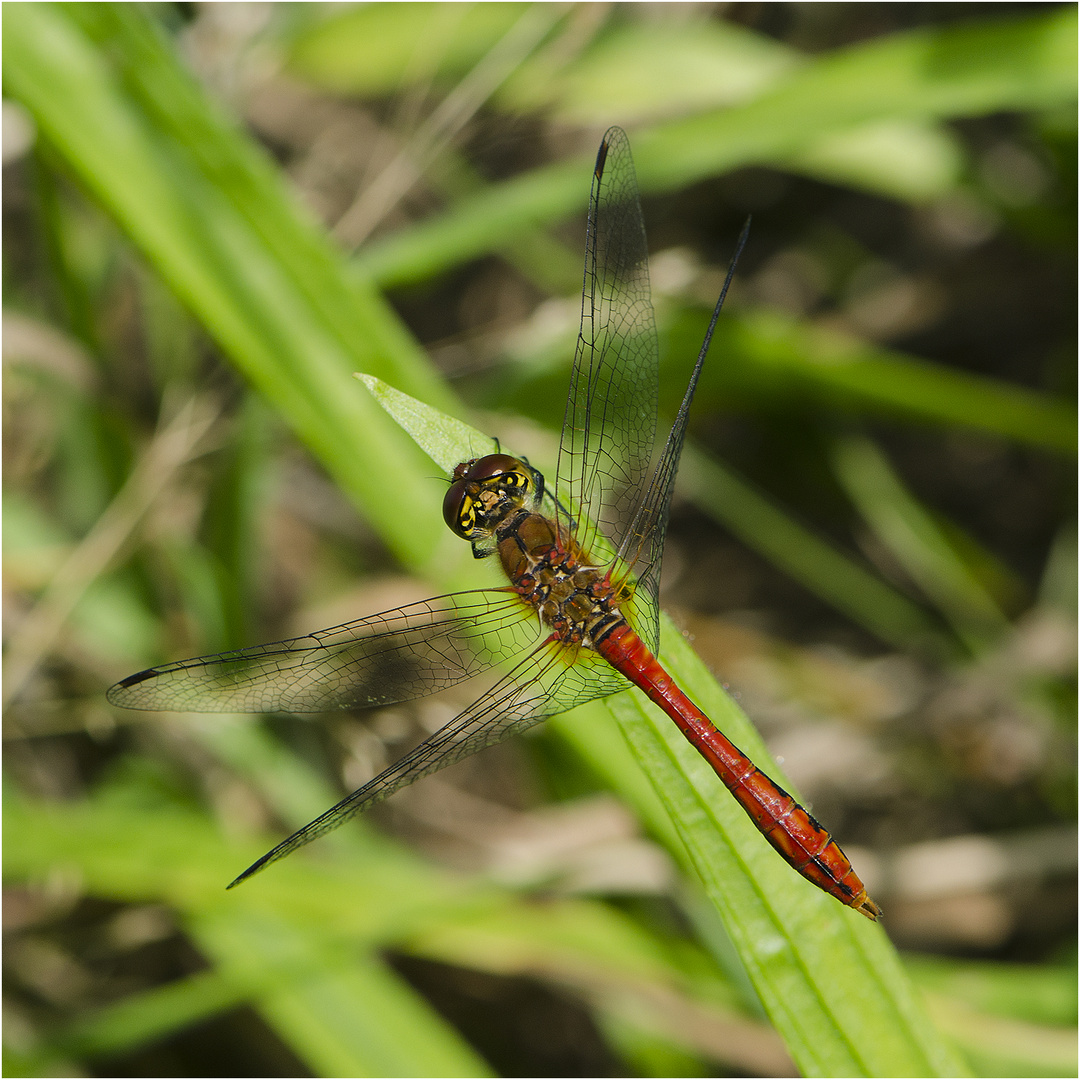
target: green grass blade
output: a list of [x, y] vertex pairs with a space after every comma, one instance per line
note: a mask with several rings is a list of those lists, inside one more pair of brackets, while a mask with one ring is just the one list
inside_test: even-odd
[[211, 971], [202, 972], [126, 998], [84, 1018], [54, 1036], [57, 1045], [72, 1055], [89, 1058], [118, 1056], [129, 1053], [147, 1044], [170, 1036], [188, 1026], [210, 1018], [225, 1010], [247, 1003], [244, 990]]
[[[569, 899], [547, 907], [519, 905], [484, 911], [471, 920], [464, 916], [413, 937], [408, 943], [409, 951], [449, 963], [475, 967], [506, 976], [545, 977], [584, 993], [605, 1033], [621, 1051], [624, 1043], [610, 1027], [614, 1021], [632, 1040], [653, 1037], [728, 1066], [726, 1070], [747, 1069], [758, 1075], [791, 1075], [793, 1066], [777, 1034], [758, 1017], [748, 1017], [735, 988], [698, 949], [684, 942], [675, 946], [652, 935], [638, 922], [616, 909], [582, 899]], [[689, 1075], [703, 1075], [702, 1063], [698, 1062]]]
[[[1074, 454], [1077, 440], [1077, 414], [1073, 403], [1023, 387], [945, 367], [835, 333], [772, 311], [762, 310], [733, 317], [716, 342], [729, 359], [717, 377], [773, 390], [780, 395], [811, 392], [835, 407], [978, 430], [1066, 454]], [[697, 318], [678, 330], [679, 343], [700, 341]]]
[[637, 137], [643, 190], [681, 178], [683, 183], [748, 163], [783, 165], [814, 147], [819, 141], [884, 119], [918, 121], [983, 115], [1004, 110], [1048, 108], [1076, 100], [1076, 11], [1064, 8], [1043, 15], [901, 32], [823, 55], [744, 108], [698, 116]]
[[935, 621], [911, 600], [792, 517], [727, 466], [687, 446], [680, 472], [680, 485], [696, 505], [815, 594], [884, 641], [902, 649], [926, 649], [947, 654], [951, 648]]
[[191, 929], [202, 950], [213, 958], [227, 979], [246, 985], [258, 1010], [318, 1076], [491, 1076], [489, 1068], [427, 1004], [374, 955], [319, 942], [320, 935], [271, 913], [234, 912], [221, 908], [195, 917]]
[[[183, 927], [214, 965], [210, 972], [169, 984], [89, 1015], [52, 1037], [53, 1049], [95, 1058], [129, 1052], [239, 1004], [255, 1004], [300, 1054], [323, 1074], [446, 1075], [485, 1068], [458, 1048], [435, 1055], [411, 1042], [439, 1043], [446, 1031], [412, 1016], [416, 998], [373, 959], [375, 949], [389, 945], [410, 954], [501, 975], [537, 978], [571, 988], [604, 1015], [622, 1003], [681, 1002], [699, 1018], [691, 1030], [708, 1020], [720, 1030], [691, 1044], [727, 1061], [720, 1031], [731, 1026], [754, 1043], [741, 1056], [760, 1065], [784, 1059], [773, 1039], [740, 1011], [738, 994], [699, 950], [655, 934], [626, 914], [592, 900], [547, 898], [543, 904], [464, 878], [448, 889], [449, 879], [379, 841], [333, 864], [306, 857], [275, 869], [257, 891], [225, 897], [201, 869], [220, 860], [221, 846], [203, 819], [171, 813], [145, 814], [124, 835], [124, 849], [109, 847], [125, 808], [110, 807], [107, 789], [87, 802], [61, 806], [12, 802], [7, 824], [12, 838], [9, 878], [34, 881], [49, 875], [78, 873], [85, 894], [106, 898], [170, 903]], [[646, 1018], [643, 1027], [680, 1034], [679, 1015], [667, 1007], [663, 1016]], [[128, 867], [122, 886], [115, 874], [118, 857]], [[159, 864], [163, 850], [170, 854], [165, 874]]]
[[928, 991], [954, 998], [982, 1012], [1049, 1025], [1076, 1025], [1078, 1011], [1077, 973], [1075, 959], [1070, 963], [1045, 962], [1037, 965], [986, 961], [967, 961], [923, 955], [909, 955], [904, 963], [918, 985]]
[[231, 993], [220, 983], [175, 986], [129, 1011], [100, 1014], [61, 1036], [65, 1049], [78, 1037], [83, 1051], [105, 1053], [197, 1018], [192, 992], [201, 986], [217, 998], [203, 1004], [225, 1010], [241, 999], [256, 1006], [317, 1074], [355, 1076], [488, 1075], [487, 1067], [418, 996], [371, 955], [372, 948], [434, 917], [451, 919], [461, 906], [473, 913], [486, 888], [456, 882], [405, 857], [386, 844], [370, 844], [362, 859], [341, 868], [346, 878], [336, 881], [306, 859], [265, 880], [265, 888], [245, 894], [226, 893], [221, 884], [243, 855], [236, 844], [225, 844], [207, 819], [159, 804], [134, 817], [129, 803], [133, 788], [126, 784], [77, 807], [25, 803], [11, 797], [5, 809], [6, 873], [23, 881], [38, 881], [51, 873], [76, 873], [82, 892], [114, 901], [168, 903], [179, 913], [180, 921]]
[[[434, 78], [440, 82], [461, 78], [493, 48], [521, 16], [523, 4], [494, 2], [449, 8], [425, 3], [363, 5], [335, 11], [312, 25], [303, 26], [289, 46], [287, 66], [294, 75], [335, 92], [364, 96], [380, 96], [397, 92], [405, 85]], [[418, 58], [418, 42], [423, 56]]]
[[876, 534], [952, 625], [961, 639], [976, 654], [1008, 632], [1009, 623], [997, 604], [965, 563], [931, 516], [906, 489], [882, 453], [868, 439], [851, 438], [837, 444], [834, 456], [836, 473], [853, 501]]
[[[4, 39], [5, 75], [9, 89], [32, 113], [41, 130], [243, 372], [324, 461], [344, 490], [357, 500], [401, 558], [414, 565], [424, 565], [442, 544], [444, 532], [417, 454], [349, 378], [356, 368], [400, 372], [405, 383], [432, 400], [448, 400], [416, 360], [415, 348], [376, 295], [349, 286], [339, 258], [317, 234], [243, 137], [222, 122], [146, 24], [146, 17], [137, 6], [31, 4], [11, 10]], [[81, 21], [112, 35], [100, 47], [80, 28]], [[163, 129], [161, 115], [173, 108], [185, 121], [174, 130]], [[121, 73], [114, 72], [107, 57], [122, 56]], [[139, 79], [124, 81], [134, 67]]]
[[582, 52], [567, 63], [562, 57], [539, 56], [524, 65], [496, 102], [512, 110], [544, 110], [566, 125], [602, 127], [617, 115], [625, 125], [637, 125], [650, 118], [677, 116], [707, 108], [739, 105], [761, 94], [806, 59], [800, 52], [767, 35], [734, 23], [710, 19], [707, 9], [695, 9], [687, 19], [667, 22], [610, 20]]
[[103, 3], [94, 5], [69, 4], [64, 11], [114, 65], [114, 72], [132, 109], [158, 136], [181, 148], [196, 170], [219, 191], [233, 213], [243, 219], [327, 332], [367, 369], [385, 370], [411, 392], [448, 408], [454, 403], [413, 338], [378, 294], [351, 281], [343, 273], [342, 259], [283, 182], [278, 168], [264, 151], [242, 133], [188, 74], [154, 24], [128, 5]]
[[1077, 983], [1075, 962], [1030, 964], [971, 961], [911, 955], [905, 957], [905, 967], [932, 1004], [942, 1025], [982, 1076], [1075, 1076], [1077, 1063]]
[[495, 452], [495, 442], [489, 437], [483, 435], [471, 426], [446, 415], [375, 377], [361, 372], [354, 376], [364, 385], [375, 400], [448, 476], [459, 463]]
[[[1050, 108], [1076, 101], [1076, 11], [1069, 7], [1025, 18], [900, 33], [815, 59], [761, 97], [745, 105], [635, 131], [634, 154], [642, 192], [667, 191], [753, 163], [798, 169], [799, 161], [841, 135], [887, 120], [913, 123], [954, 117], [977, 116], [1004, 110]], [[468, 196], [442, 215], [367, 247], [356, 263], [365, 275], [387, 286], [423, 280], [464, 261], [508, 247], [519, 230], [557, 219], [584, 207], [587, 195], [575, 179], [592, 164], [585, 159], [559, 163]]]

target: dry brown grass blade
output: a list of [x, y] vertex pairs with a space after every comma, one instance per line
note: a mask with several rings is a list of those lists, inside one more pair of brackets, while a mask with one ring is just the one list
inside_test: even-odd
[[417, 181], [422, 174], [506, 79], [539, 44], [565, 11], [564, 5], [538, 5], [525, 13], [420, 126], [406, 145], [359, 195], [334, 226], [334, 235], [352, 247], [358, 246]]
[[156, 500], [165, 492], [180, 467], [203, 451], [204, 439], [220, 415], [220, 406], [202, 395], [187, 399], [158, 430], [125, 483], [89, 532], [69, 555], [10, 639], [5, 665], [3, 708], [7, 708], [23, 689], [34, 670], [53, 645], [78, 602], [92, 583], [107, 569]]

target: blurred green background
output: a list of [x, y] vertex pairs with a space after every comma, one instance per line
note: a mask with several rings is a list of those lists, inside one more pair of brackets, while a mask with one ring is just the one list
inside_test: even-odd
[[[4, 381], [6, 1075], [688, 1076], [713, 1075], [1075, 1075], [1075, 322], [1076, 10], [1057, 4], [7, 4], [4, 9]], [[109, 708], [106, 686], [145, 665], [310, 631], [475, 581], [482, 571], [441, 524], [439, 472], [350, 377], [361, 370], [485, 430], [547, 469], [553, 460], [579, 310], [584, 210], [596, 143], [612, 122], [629, 130], [642, 189], [662, 350], [661, 423], [672, 417], [743, 218], [755, 225], [698, 392], [669, 535], [662, 600], [697, 652], [751, 717], [782, 770], [846, 849], [886, 914], [885, 935], [790, 873], [686, 757], [671, 756], [629, 694], [451, 768], [234, 892], [222, 887], [253, 858], [448, 719], [454, 699], [325, 718], [138, 715]], [[757, 756], [761, 743], [669, 626], [664, 647], [716, 720]]]

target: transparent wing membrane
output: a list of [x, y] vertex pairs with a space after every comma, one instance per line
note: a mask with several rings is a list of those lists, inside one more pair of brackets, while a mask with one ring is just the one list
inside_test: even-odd
[[557, 493], [582, 520], [578, 540], [588, 552], [601, 545], [598, 535], [608, 538], [618, 550], [635, 515], [646, 483], [654, 445], [658, 374], [658, 345], [649, 287], [646, 240], [632, 159], [626, 134], [615, 127], [606, 133], [597, 158], [590, 199], [581, 323], [572, 372], [558, 462]]
[[[747, 219], [738, 241], [681, 404], [662, 453], [638, 507], [633, 521], [621, 540], [619, 555], [638, 577], [637, 595], [643, 627], [650, 625], [644, 621], [645, 611], [650, 608], [655, 612], [653, 618], [658, 620], [658, 598], [659, 578], [672, 495], [688, 423], [690, 409], [700, 374], [710, 346], [712, 336], [734, 274], [735, 267], [748, 238], [750, 223]], [[651, 644], [652, 652], [657, 652], [657, 644]]]
[[312, 712], [380, 706], [424, 696], [443, 690], [501, 663], [511, 662], [541, 639], [541, 630], [534, 613], [510, 590], [478, 590], [435, 598], [292, 639], [174, 663], [140, 672], [109, 689], [108, 698], [113, 704], [136, 709], [202, 712]]
[[628, 681], [595, 654], [582, 651], [572, 667], [566, 649], [552, 638], [537, 646], [480, 698], [409, 753], [319, 817], [278, 845], [245, 871], [231, 885], [235, 885], [419, 779], [534, 726], [546, 718], [629, 686]]

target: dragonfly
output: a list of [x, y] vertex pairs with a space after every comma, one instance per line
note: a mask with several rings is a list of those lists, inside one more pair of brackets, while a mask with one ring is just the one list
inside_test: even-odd
[[625, 131], [611, 127], [600, 145], [591, 183], [581, 315], [552, 492], [538, 469], [501, 450], [456, 465], [442, 504], [446, 525], [472, 546], [474, 557], [497, 559], [507, 584], [440, 596], [292, 639], [158, 666], [131, 675], [108, 690], [110, 703], [131, 709], [200, 712], [311, 712], [379, 707], [436, 693], [490, 671], [495, 681], [476, 700], [409, 753], [268, 852], [232, 881], [231, 888], [422, 777], [581, 704], [636, 685], [674, 721], [781, 857], [809, 881], [872, 920], [881, 915], [844, 853], [820, 824], [719, 731], [660, 665], [658, 585], [670, 503], [694, 392], [747, 230], [742, 235], [672, 429], [662, 449], [655, 446], [659, 348], [649, 284], [645, 231], [631, 151]]

